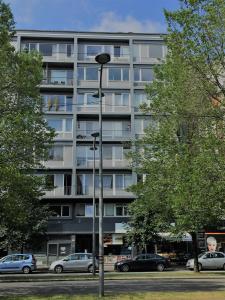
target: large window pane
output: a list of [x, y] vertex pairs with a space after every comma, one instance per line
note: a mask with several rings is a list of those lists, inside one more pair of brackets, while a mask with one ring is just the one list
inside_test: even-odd
[[71, 96], [67, 96], [66, 99], [66, 111], [72, 111], [72, 104], [73, 98]]
[[66, 119], [66, 127], [65, 125], [66, 129], [65, 127], [66, 132], [72, 132], [72, 119]]
[[121, 69], [123, 70], [123, 80], [125, 81], [129, 81], [129, 70], [130, 69], [126, 68]]
[[98, 68], [86, 68], [86, 80], [98, 80]]
[[85, 204], [83, 203], [79, 203], [81, 204], [77, 204], [76, 207], [76, 215], [79, 216], [85, 216]]
[[62, 130], [62, 120], [55, 120], [52, 119], [48, 120], [48, 125], [53, 128], [56, 130], [54, 131], [61, 132]]
[[116, 189], [123, 189], [123, 175], [116, 175]]
[[106, 204], [104, 205], [105, 211], [105, 216], [114, 216], [114, 205], [112, 204]]
[[93, 206], [91, 205], [86, 204], [85, 207], [85, 216], [88, 217], [93, 217]]
[[87, 56], [95, 56], [100, 53], [101, 53], [102, 49], [102, 46], [96, 45], [89, 45], [91, 46], [87, 46]]
[[142, 81], [152, 81], [153, 79], [153, 70], [151, 69], [142, 69]]
[[114, 80], [121, 81], [121, 69], [119, 68], [109, 68], [109, 80]]
[[150, 45], [149, 48], [149, 57], [152, 58], [162, 58], [163, 56], [163, 49], [162, 45]]
[[84, 68], [82, 67], [78, 67], [77, 72], [77, 76], [78, 80], [84, 80]]
[[70, 207], [68, 206], [62, 206], [62, 216], [65, 217], [69, 217], [70, 215]]
[[140, 81], [140, 70], [136, 68], [134, 70], [134, 81]]
[[53, 45], [52, 44], [48, 44], [42, 43], [44, 44], [39, 44], [39, 49], [40, 53], [44, 56], [52, 56], [52, 49]]
[[84, 94], [77, 94], [77, 104], [79, 105], [83, 105], [84, 103]]

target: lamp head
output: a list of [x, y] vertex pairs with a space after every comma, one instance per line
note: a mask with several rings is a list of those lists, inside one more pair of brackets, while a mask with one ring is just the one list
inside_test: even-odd
[[95, 138], [99, 137], [99, 132], [95, 132], [90, 135]]
[[110, 60], [110, 54], [106, 53], [100, 53], [102, 54], [98, 54], [95, 58], [96, 62], [97, 62], [102, 65], [108, 63]]
[[[99, 92], [97, 92], [93, 94], [92, 97], [97, 98], [99, 98]], [[104, 97], [105, 95], [102, 91], [101, 93], [101, 97]]]

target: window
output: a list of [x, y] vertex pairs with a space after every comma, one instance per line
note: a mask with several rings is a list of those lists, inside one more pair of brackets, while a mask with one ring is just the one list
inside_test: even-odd
[[47, 111], [72, 111], [72, 96], [58, 95], [43, 95], [43, 100], [44, 110]]
[[98, 68], [96, 67], [78, 67], [78, 80], [96, 80], [97, 82], [98, 78]]
[[128, 208], [127, 204], [116, 204], [116, 216], [128, 216]]
[[115, 93], [115, 105], [118, 106], [128, 106], [129, 104], [129, 95], [128, 93], [118, 94], [120, 93]]
[[139, 110], [139, 106], [144, 103], [147, 103], [148, 102], [147, 97], [148, 96], [144, 93], [135, 93], [134, 96], [134, 101], [135, 111], [138, 111]]
[[65, 131], [68, 132], [72, 132], [72, 119], [66, 119], [65, 122]]
[[44, 56], [52, 56], [53, 50], [53, 45], [51, 44], [44, 43], [40, 43], [39, 46], [39, 52]]
[[85, 216], [85, 204], [81, 203], [79, 204], [77, 204], [76, 207], [76, 216]]
[[63, 131], [62, 120], [58, 119], [59, 120], [53, 119], [49, 119], [48, 121], [48, 125], [54, 129], [55, 129], [56, 132], [61, 132]]
[[48, 120], [48, 125], [54, 129], [55, 129], [56, 132], [72, 132], [72, 119], [66, 118], [68, 119], [48, 119], [47, 122]]
[[109, 203], [110, 204], [105, 204], [104, 207], [104, 215], [107, 216], [114, 216], [114, 205]]
[[149, 45], [149, 57], [152, 58], [162, 58], [163, 56], [163, 46], [161, 45], [151, 44], [153, 45]]
[[49, 149], [49, 160], [60, 161], [64, 160], [63, 159], [63, 146], [53, 146], [53, 147]]
[[102, 52], [102, 46], [98, 45], [88, 45], [87, 48], [87, 56], [89, 57], [93, 57], [94, 55], [94, 57], [98, 54]]
[[47, 188], [54, 188], [54, 184], [55, 186], [54, 181], [54, 176], [55, 178], [54, 174], [48, 174], [45, 176], [46, 184]]
[[134, 81], [144, 81], [149, 82], [153, 80], [153, 69], [143, 68], [135, 68], [134, 71]]
[[52, 213], [52, 217], [51, 215], [52, 218], [57, 217], [70, 217], [70, 211], [71, 207], [67, 205], [52, 205], [51, 204], [50, 209]]
[[113, 67], [108, 69], [108, 79], [111, 81], [129, 81], [129, 69], [127, 68], [121, 68]]
[[[93, 217], [93, 205], [91, 204], [78, 203], [76, 206], [76, 216], [89, 217]], [[96, 216], [100, 215], [98, 213], [98, 204], [96, 204]]]

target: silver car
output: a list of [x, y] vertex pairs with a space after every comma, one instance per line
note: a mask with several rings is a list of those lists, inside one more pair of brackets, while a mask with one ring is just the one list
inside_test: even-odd
[[[225, 254], [222, 252], [207, 252], [199, 254], [198, 258], [199, 266], [199, 270], [206, 269], [225, 269]], [[186, 267], [189, 269], [193, 269], [194, 267], [194, 259], [191, 259], [187, 261]]]
[[[93, 268], [92, 259], [92, 254], [90, 253], [74, 253], [60, 260], [55, 261], [51, 263], [49, 270], [50, 271], [52, 271], [56, 273], [61, 273], [64, 271], [85, 271], [92, 272]], [[96, 268], [98, 267], [97, 260], [96, 262]]]

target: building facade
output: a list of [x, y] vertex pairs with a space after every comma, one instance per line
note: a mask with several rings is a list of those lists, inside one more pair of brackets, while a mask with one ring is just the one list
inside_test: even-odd
[[[13, 42], [18, 51], [39, 51], [43, 57], [43, 80], [40, 86], [40, 91], [43, 98], [43, 107], [48, 124], [56, 130], [56, 135], [53, 146], [49, 152], [49, 159], [45, 164], [45, 172], [49, 181], [55, 188], [44, 195], [44, 200], [49, 204], [53, 214], [49, 221], [48, 228], [48, 241], [42, 251], [49, 257], [61, 256], [77, 251], [92, 251], [93, 181], [93, 150], [90, 149], [93, 143], [92, 133], [98, 132], [98, 120], [99, 106], [98, 99], [92, 97], [99, 87], [99, 66], [95, 60], [95, 56], [104, 51], [111, 55], [111, 61], [103, 68], [103, 90], [105, 95], [103, 99], [103, 186], [104, 212], [103, 225], [105, 254], [122, 254], [126, 247], [124, 240], [125, 226], [129, 217], [127, 206], [135, 197], [125, 189], [136, 182], [137, 178], [126, 156], [132, 146], [132, 140], [144, 134], [144, 129], [151, 121], [151, 114], [143, 116], [139, 108], [140, 104], [146, 102], [145, 85], [150, 83], [153, 79], [153, 67], [165, 57], [166, 51], [162, 34], [110, 33], [39, 31], [21, 30], [17, 32], [16, 36]], [[96, 197], [96, 234], [98, 233], [98, 212], [99, 178], [98, 174], [99, 158], [98, 140], [97, 138], [95, 187]], [[98, 249], [98, 239], [96, 235], [96, 245]]]

